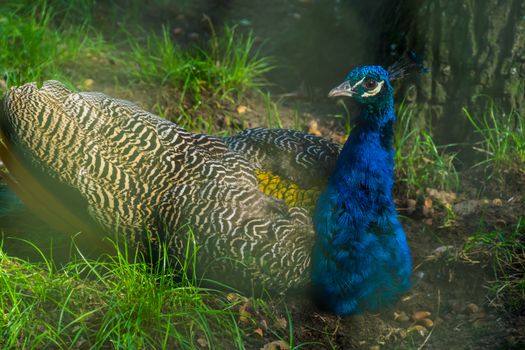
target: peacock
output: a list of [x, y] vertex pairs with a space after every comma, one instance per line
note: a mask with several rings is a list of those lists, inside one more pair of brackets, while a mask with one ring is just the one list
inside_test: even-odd
[[393, 156], [393, 127], [395, 118], [392, 81], [408, 69], [409, 64], [398, 64], [389, 69], [378, 66], [362, 66], [352, 69], [343, 82], [329, 93], [330, 97], [349, 96], [358, 103], [360, 110], [344, 147], [320, 137], [285, 129], [252, 128], [225, 138], [187, 131], [175, 124], [143, 110], [133, 103], [93, 92], [73, 92], [57, 81], [47, 81], [40, 87], [33, 83], [10, 89], [3, 100], [0, 116], [2, 139], [0, 155], [9, 172], [5, 177], [9, 185], [28, 206], [66, 232], [82, 231], [91, 242], [99, 242], [103, 232], [123, 234], [132, 245], [155, 251], [164, 243], [173, 257], [183, 257], [190, 242], [197, 242], [196, 273], [203, 278], [217, 281], [242, 291], [265, 290], [281, 293], [294, 290], [307, 290], [321, 307], [340, 316], [377, 310], [393, 303], [410, 288], [411, 258], [405, 234], [398, 218], [392, 197], [394, 163]]

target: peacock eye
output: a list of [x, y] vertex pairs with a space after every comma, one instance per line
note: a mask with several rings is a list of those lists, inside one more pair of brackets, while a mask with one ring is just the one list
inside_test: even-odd
[[369, 78], [364, 80], [363, 85], [366, 89], [370, 91], [371, 90], [375, 89], [377, 87], [378, 83], [376, 80]]

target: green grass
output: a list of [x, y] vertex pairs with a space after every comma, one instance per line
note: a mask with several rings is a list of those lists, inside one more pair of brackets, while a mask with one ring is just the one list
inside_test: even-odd
[[472, 259], [478, 259], [488, 256], [491, 262], [494, 275], [494, 280], [488, 283], [490, 292], [492, 305], [502, 307], [510, 311], [519, 313], [525, 311], [525, 217], [521, 217], [513, 230], [503, 229], [477, 233], [469, 237], [463, 248], [464, 253]]
[[[262, 94], [262, 97], [266, 112], [266, 127], [271, 128], [283, 128], [283, 124], [280, 113], [278, 103], [274, 102], [270, 93], [266, 92], [267, 93]], [[297, 118], [299, 117], [295, 116], [295, 124], [297, 124]]]
[[[225, 293], [199, 287], [199, 281], [187, 274], [195, 265], [195, 249], [188, 249], [180, 271], [172, 271], [173, 263], [164, 250], [154, 267], [139, 255], [122, 246], [117, 255], [103, 260], [93, 261], [81, 258], [60, 267], [55, 266], [52, 260], [43, 256], [43, 263], [34, 263], [8, 256], [0, 249], [0, 349], [13, 349], [55, 348], [62, 349], [81, 348], [100, 349], [104, 348], [125, 349], [183, 349], [210, 348], [239, 349], [260, 347], [269, 341], [289, 337], [287, 344], [292, 345], [292, 328], [287, 332], [271, 332], [263, 338], [255, 338], [252, 333], [257, 321], [251, 320], [249, 325], [239, 324], [239, 306], [246, 298], [227, 299]], [[264, 311], [262, 307], [258, 307], [260, 313]], [[292, 326], [289, 315], [288, 325]], [[268, 320], [272, 315], [265, 315]]]
[[24, 1], [16, 2], [0, 3], [0, 72], [6, 80], [7, 85], [17, 85], [32, 81], [41, 82], [46, 79], [54, 79], [69, 80], [60, 67], [84, 57], [100, 53], [108, 47], [100, 35], [92, 31], [84, 24], [61, 30], [54, 28], [51, 23], [55, 14], [45, 1], [40, 1], [28, 8]]
[[254, 50], [254, 40], [252, 34], [242, 35], [236, 32], [236, 28], [226, 26], [222, 34], [218, 36], [213, 29], [210, 41], [203, 47], [197, 47], [190, 49], [183, 49], [173, 42], [170, 28], [164, 27], [161, 36], [154, 34], [148, 35], [142, 40], [129, 35], [129, 42], [131, 49], [130, 59], [126, 58], [128, 71], [136, 80], [149, 83], [174, 87], [178, 89], [180, 102], [190, 101], [185, 107], [195, 108], [204, 102], [209, 103], [209, 99], [222, 100], [232, 102], [248, 90], [257, 90], [262, 83], [261, 75], [273, 68], [268, 59], [259, 57]]
[[[125, 31], [123, 25], [110, 27], [106, 22], [104, 29], [111, 31], [106, 39], [101, 32], [95, 29], [93, 16], [77, 16], [79, 11], [89, 14], [99, 10], [94, 0], [76, 0], [68, 3], [62, 0], [38, 1], [15, 0], [7, 3], [0, 3], [0, 79], [5, 79], [0, 85], [0, 89], [33, 81], [40, 83], [47, 79], [59, 79], [71, 88], [79, 87], [92, 89], [83, 85], [87, 78], [96, 83], [94, 89], [103, 89], [109, 85], [125, 86], [125, 91], [132, 91], [132, 99], [163, 117], [167, 118], [192, 131], [223, 135], [245, 128], [234, 109], [249, 94], [262, 95], [263, 74], [273, 68], [269, 59], [265, 57], [259, 57], [252, 33], [240, 34], [235, 27], [226, 26], [217, 34], [210, 22], [211, 37], [198, 45], [182, 47], [176, 43], [169, 28], [163, 27], [162, 33], [144, 34], [139, 25], [133, 24], [133, 33]], [[119, 1], [109, 3], [107, 11], [124, 11]], [[134, 91], [152, 91], [142, 97]], [[265, 102], [272, 109], [272, 102]], [[275, 113], [274, 109], [267, 113]]]
[[480, 117], [472, 116], [467, 109], [463, 109], [465, 114], [477, 132], [481, 137], [481, 141], [473, 147], [475, 150], [481, 153], [484, 159], [475, 166], [486, 166], [492, 171], [492, 175], [508, 170], [514, 170], [525, 172], [525, 120], [518, 112], [512, 111], [505, 113], [496, 107], [494, 103], [490, 103], [485, 113]]
[[437, 146], [428, 132], [415, 126], [413, 121], [415, 110], [402, 102], [398, 107], [397, 114], [398, 119], [395, 128], [394, 141], [395, 149], [396, 179], [407, 188], [407, 195], [412, 195], [416, 193], [420, 193], [429, 187], [444, 190], [451, 190], [456, 188], [459, 181], [457, 172], [454, 163], [457, 155], [446, 151], [448, 146]]
[[[90, 0], [78, 0], [69, 5], [59, 0], [47, 2], [42, 0], [34, 3], [19, 0], [0, 4], [0, 72], [5, 78], [7, 85], [18, 85], [32, 81], [42, 82], [47, 79], [59, 79], [71, 86], [81, 86], [74, 68], [97, 58], [110, 58], [114, 65], [111, 70], [121, 75], [117, 79], [140, 83], [146, 83], [158, 90], [167, 87], [173, 95], [170, 109], [180, 114], [187, 113], [193, 119], [203, 104], [211, 111], [235, 104], [248, 92], [258, 92], [263, 80], [261, 75], [273, 68], [268, 58], [258, 56], [252, 33], [240, 34], [235, 27], [225, 26], [220, 33], [215, 33], [212, 25], [211, 37], [206, 43], [184, 48], [174, 42], [170, 28], [164, 27], [161, 34], [149, 34], [140, 39], [136, 34], [123, 31], [123, 27], [113, 28], [114, 32], [120, 32], [126, 43], [105, 40], [100, 32], [92, 28], [92, 20], [58, 20], [64, 16], [79, 18], [67, 15], [80, 9], [91, 14], [96, 3]], [[204, 124], [211, 122], [205, 119]]]

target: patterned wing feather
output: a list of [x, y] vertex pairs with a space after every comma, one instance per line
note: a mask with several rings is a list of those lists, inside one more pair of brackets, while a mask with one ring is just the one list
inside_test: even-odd
[[[306, 135], [287, 138], [273, 130], [270, 138], [262, 136], [260, 128], [250, 132], [257, 137], [250, 141], [249, 132], [242, 133], [237, 139], [222, 139], [202, 134], [191, 133], [128, 102], [111, 98], [99, 93], [73, 93], [57, 81], [48, 81], [40, 89], [34, 84], [28, 84], [10, 91], [5, 99], [3, 129], [8, 130], [14, 148], [23, 152], [28, 159], [47, 174], [77, 192], [87, 202], [87, 211], [106, 231], [124, 233], [134, 244], [145, 245], [146, 232], [155, 233], [168, 243], [174, 255], [182, 257], [190, 228], [200, 248], [197, 265], [200, 274], [245, 290], [255, 285], [283, 291], [291, 287], [300, 287], [306, 283], [311, 249], [314, 235], [310, 216], [305, 208], [287, 206], [283, 201], [264, 194], [259, 188], [256, 170], [272, 162], [269, 154], [261, 151], [272, 144], [272, 152], [290, 155], [297, 149], [299, 154], [283, 168], [292, 179], [299, 179], [298, 173], [318, 158], [332, 164], [326, 150], [319, 150], [322, 141]], [[325, 148], [333, 153], [337, 151], [337, 147], [327, 144]], [[302, 137], [309, 146], [295, 145]], [[262, 143], [258, 149], [255, 145], [259, 139]]]
[[282, 129], [253, 128], [244, 131], [237, 135], [227, 138], [225, 141], [231, 149], [241, 153], [253, 164], [258, 168], [269, 171], [292, 181], [302, 188], [309, 188], [313, 187], [322, 188], [334, 170], [341, 146], [326, 139], [297, 131]]

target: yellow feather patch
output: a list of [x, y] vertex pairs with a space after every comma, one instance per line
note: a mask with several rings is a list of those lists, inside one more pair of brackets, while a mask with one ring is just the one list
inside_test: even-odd
[[291, 181], [274, 174], [270, 171], [256, 170], [256, 174], [261, 192], [265, 194], [285, 201], [286, 204], [290, 207], [294, 206], [303, 207], [313, 211], [321, 189], [314, 187], [307, 189], [299, 188], [298, 185]]

